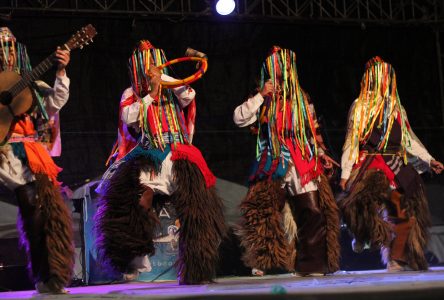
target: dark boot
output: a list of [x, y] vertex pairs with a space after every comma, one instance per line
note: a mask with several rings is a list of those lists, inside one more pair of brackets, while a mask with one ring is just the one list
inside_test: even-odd
[[16, 189], [15, 192], [21, 217], [23, 239], [25, 243], [32, 276], [35, 282], [44, 281], [49, 280], [49, 269], [48, 256], [46, 244], [46, 237], [44, 231], [44, 219], [39, 201], [39, 200], [36, 196], [36, 186], [35, 182], [31, 182]]
[[291, 208], [298, 227], [298, 239], [296, 263], [295, 267], [297, 272], [303, 275], [315, 273], [320, 273], [324, 274], [328, 273], [327, 256], [326, 227], [326, 220], [324, 214], [321, 210], [319, 204], [319, 191], [314, 191], [298, 195], [291, 198], [290, 203]]

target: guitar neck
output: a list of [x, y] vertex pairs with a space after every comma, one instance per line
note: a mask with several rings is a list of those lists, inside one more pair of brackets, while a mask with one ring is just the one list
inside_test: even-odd
[[30, 72], [23, 74], [22, 75], [22, 79], [16, 83], [13, 87], [9, 89], [9, 91], [12, 95], [14, 97], [16, 96], [27, 87], [31, 85], [31, 83], [39, 78], [46, 72], [54, 65], [54, 61], [55, 53], [53, 53], [49, 56], [39, 64]]
[[[9, 96], [15, 97], [26, 88], [30, 86], [33, 82], [39, 78], [54, 65], [55, 58], [56, 52], [54, 52], [34, 68], [31, 72], [22, 74], [22, 79], [15, 84], [8, 90]], [[97, 33], [94, 27], [90, 24], [88, 24], [70, 38], [60, 49], [70, 51], [74, 49], [78, 48], [82, 49], [84, 45], [88, 45], [88, 42], [92, 42], [93, 38]]]

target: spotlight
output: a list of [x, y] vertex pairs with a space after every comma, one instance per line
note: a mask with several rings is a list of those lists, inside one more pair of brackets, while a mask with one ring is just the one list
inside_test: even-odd
[[235, 8], [235, 1], [233, 0], [218, 0], [216, 4], [216, 11], [221, 15], [227, 15], [231, 13], [232, 13]]

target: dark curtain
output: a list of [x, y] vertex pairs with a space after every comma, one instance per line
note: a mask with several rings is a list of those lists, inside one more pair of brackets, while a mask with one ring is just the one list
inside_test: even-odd
[[[99, 32], [93, 43], [82, 50], [73, 51], [68, 73], [71, 80], [71, 98], [61, 112], [63, 151], [62, 157], [57, 159], [58, 164], [64, 168], [60, 179], [70, 186], [100, 176], [105, 169], [104, 163], [116, 138], [118, 105], [122, 91], [129, 86], [126, 63], [132, 49], [138, 39], [148, 39], [156, 46], [164, 49], [169, 60], [183, 56], [186, 48], [190, 47], [206, 53], [209, 58], [209, 70], [203, 78], [192, 85], [197, 92], [197, 118], [194, 144], [201, 149], [210, 167], [218, 177], [245, 184], [251, 162], [255, 154], [255, 137], [249, 134], [249, 130], [236, 128], [232, 120], [233, 109], [255, 90], [261, 64], [271, 46], [276, 45], [292, 49], [297, 53], [298, 72], [301, 85], [312, 97], [318, 114], [322, 119], [332, 153], [339, 155], [343, 143], [346, 118], [349, 106], [358, 95], [365, 62], [375, 54], [392, 63], [397, 72], [398, 88], [402, 103], [406, 108], [412, 125], [431, 153], [440, 158], [443, 152], [442, 112], [439, 91], [438, 72], [434, 33], [431, 27], [404, 27], [316, 24], [240, 22], [225, 22], [221, 20], [180, 21], [169, 19], [144, 19], [100, 17], [83, 18], [71, 16], [58, 17], [40, 14], [33, 16], [16, 16], [7, 24], [19, 40], [27, 45], [34, 66], [68, 39], [72, 33], [88, 23], [92, 23]], [[176, 65], [174, 76], [182, 78], [194, 73], [194, 64]], [[44, 76], [44, 81], [53, 82], [55, 72], [51, 71]]]

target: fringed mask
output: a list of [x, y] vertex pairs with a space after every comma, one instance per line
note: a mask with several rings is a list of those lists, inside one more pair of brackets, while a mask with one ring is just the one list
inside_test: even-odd
[[145, 40], [141, 40], [136, 47], [133, 52], [128, 62], [129, 74], [133, 90], [139, 97], [143, 97], [147, 95], [151, 90], [150, 81], [150, 66], [159, 66], [167, 61], [163, 50], [155, 48], [149, 41]]
[[394, 122], [399, 118], [402, 132], [402, 138], [401, 143], [404, 150], [410, 143], [410, 135], [407, 129], [406, 121], [406, 117], [403, 112], [397, 89], [396, 74], [392, 65], [386, 62], [378, 56], [375, 56], [366, 63], [366, 69], [361, 81], [361, 89], [359, 97], [354, 107], [353, 116], [353, 127], [351, 141], [353, 147], [358, 147], [358, 144], [365, 144], [371, 135], [374, 126], [376, 126], [382, 131], [382, 136], [377, 149], [382, 150], [387, 147], [390, 133]]
[[13, 71], [22, 74], [31, 70], [30, 60], [27, 53], [26, 46], [16, 41], [15, 37], [12, 33], [9, 28], [5, 27], [0, 27], [0, 63], [1, 71]]
[[265, 100], [265, 105], [267, 108], [262, 110], [261, 115], [266, 111], [265, 116], [260, 116], [261, 122], [266, 119], [268, 122], [268, 140], [274, 157], [280, 156], [280, 147], [286, 138], [290, 138], [294, 146], [299, 148], [304, 157], [312, 157], [317, 155], [317, 144], [314, 138], [315, 134], [314, 122], [310, 109], [308, 96], [302, 89], [299, 83], [296, 64], [296, 54], [292, 50], [280, 48], [279, 46], [273, 46], [268, 57], [265, 60], [262, 66], [260, 88], [262, 89], [266, 81], [270, 80], [273, 84], [276, 92]]

